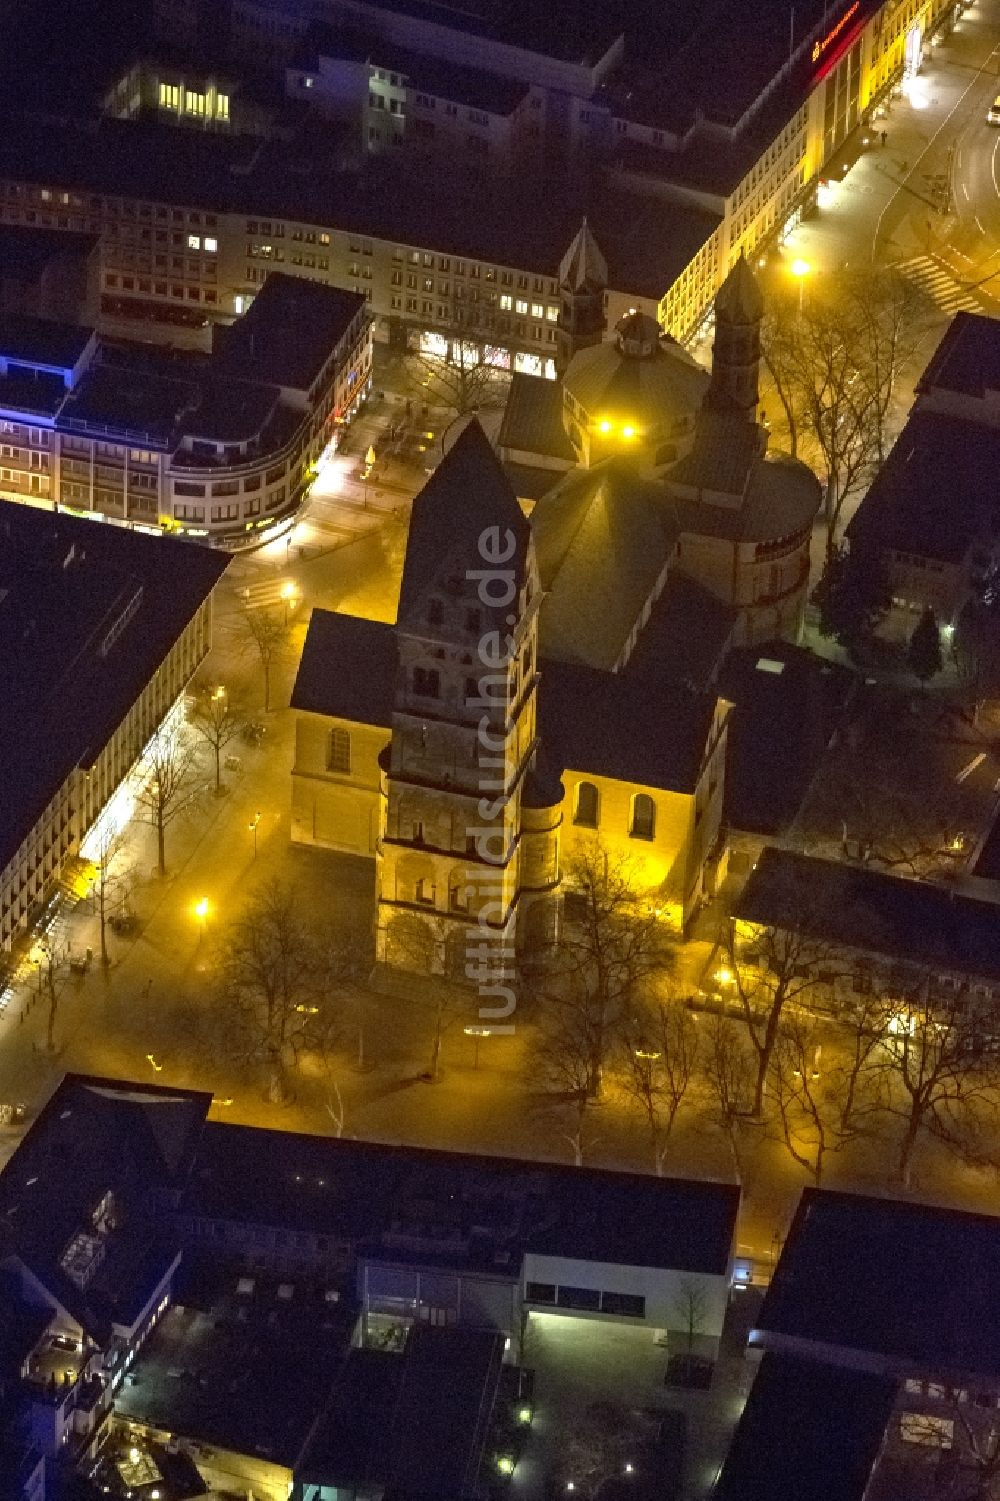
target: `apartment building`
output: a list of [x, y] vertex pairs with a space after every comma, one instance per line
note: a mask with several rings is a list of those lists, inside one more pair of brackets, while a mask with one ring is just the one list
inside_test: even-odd
[[0, 502], [0, 628], [10, 647], [0, 667], [0, 696], [4, 705], [0, 739], [0, 956], [34, 923], [96, 821], [188, 684], [210, 646], [212, 592], [228, 563], [224, 553], [51, 513], [38, 507]]
[[216, 348], [210, 357], [99, 340], [91, 329], [12, 315], [0, 316], [0, 496], [59, 507], [153, 531], [167, 530], [204, 538], [232, 549], [258, 544], [291, 524], [319, 457], [337, 441], [369, 389], [371, 377], [370, 319], [361, 296], [274, 273], [244, 315], [232, 327], [216, 329]]
[[[292, 0], [274, 6], [243, 0], [232, 7], [232, 53], [260, 64], [270, 55], [280, 60], [289, 97], [349, 124], [355, 152], [433, 151], [509, 164], [527, 151], [551, 161], [598, 163], [635, 191], [714, 214], [719, 222], [674, 274], [664, 266], [658, 299], [660, 321], [682, 339], [704, 318], [715, 292], [741, 252], [752, 257], [834, 186], [822, 174], [846, 140], [890, 92], [918, 72], [931, 35], [952, 25], [962, 0], [805, 0], [794, 7], [767, 1], [750, 9], [732, 0], [713, 6], [708, 14], [671, 8], [669, 25], [653, 6], [637, 5], [620, 15], [564, 6], [551, 18], [516, 0], [492, 7], [403, 5], [394, 0], [330, 0], [317, 24], [314, 7]], [[173, 15], [169, 0], [161, 0], [161, 15]]]

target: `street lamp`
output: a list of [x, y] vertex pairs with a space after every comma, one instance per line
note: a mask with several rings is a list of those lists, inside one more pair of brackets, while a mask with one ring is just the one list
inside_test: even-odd
[[796, 258], [791, 264], [790, 270], [793, 276], [797, 279], [799, 288], [799, 315], [803, 312], [805, 280], [812, 270], [811, 264], [801, 258]]
[[202, 897], [196, 903], [194, 907], [194, 911], [201, 924], [200, 932], [200, 936], [204, 937], [207, 926], [207, 919], [209, 908], [209, 902], [207, 897]]
[[289, 611], [294, 608], [297, 596], [296, 584], [292, 581], [288, 579], [281, 587], [280, 595], [284, 605], [284, 622], [287, 627], [289, 615]]
[[256, 859], [257, 855], [257, 830], [261, 817], [259, 809], [254, 815], [248, 826], [253, 835], [253, 858]]
[[464, 1028], [465, 1034], [471, 1036], [475, 1039], [474, 1070], [479, 1068], [479, 1053], [481, 1038], [492, 1036], [492, 1029], [484, 1026], [479, 1026], [471, 1025]]

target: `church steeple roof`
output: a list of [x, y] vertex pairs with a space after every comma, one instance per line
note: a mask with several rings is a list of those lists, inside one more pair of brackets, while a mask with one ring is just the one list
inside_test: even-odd
[[588, 219], [584, 217], [581, 226], [560, 265], [560, 283], [569, 290], [578, 291], [588, 288], [605, 288], [608, 283], [608, 270], [606, 261], [589, 226]]
[[715, 310], [717, 318], [721, 316], [737, 323], [759, 322], [764, 316], [764, 302], [757, 279], [746, 258], [745, 252], [741, 251], [740, 256], [724, 281], [715, 299]]

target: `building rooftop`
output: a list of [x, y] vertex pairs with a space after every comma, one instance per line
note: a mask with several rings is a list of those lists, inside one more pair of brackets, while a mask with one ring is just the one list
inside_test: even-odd
[[573, 174], [526, 172], [506, 176], [455, 161], [447, 171], [397, 156], [373, 159], [361, 171], [338, 166], [335, 151], [315, 146], [175, 128], [170, 126], [107, 119], [84, 131], [75, 125], [10, 116], [0, 120], [0, 177], [90, 192], [104, 192], [221, 212], [295, 220], [533, 272], [556, 280], [561, 259], [586, 214], [608, 262], [610, 287], [657, 300], [717, 228], [719, 215]]
[[220, 579], [230, 560], [224, 554], [171, 538], [152, 536], [5, 501], [0, 502], [0, 631], [9, 648], [0, 662], [0, 699], [6, 707], [0, 727], [0, 781], [6, 793], [0, 803], [0, 868], [8, 863], [73, 768], [91, 764]]
[[16, 225], [2, 225], [0, 229], [0, 281], [7, 277], [32, 280], [40, 276], [54, 259], [70, 255], [88, 255], [99, 243], [99, 235]]
[[807, 1188], [802, 1195], [750, 1340], [775, 1349], [794, 1348], [805, 1355], [821, 1346], [858, 1366], [903, 1373], [917, 1368], [944, 1376], [950, 1372], [996, 1378], [1000, 1375], [1000, 1351], [996, 1339], [995, 1289], [1000, 1269], [1000, 1219], [937, 1206]]
[[952, 319], [916, 386], [918, 395], [925, 395], [935, 389], [981, 398], [988, 392], [1000, 392], [1000, 333], [996, 320], [981, 314], [959, 311]]
[[763, 851], [739, 899], [734, 915], [741, 921], [800, 930], [819, 940], [894, 956], [914, 965], [975, 976], [1000, 976], [1000, 945], [997, 941], [997, 912], [995, 904], [963, 895], [952, 888], [904, 878], [857, 865], [818, 858], [771, 846]]
[[[640, 436], [646, 428], [662, 428], [666, 438], [674, 421], [691, 417], [698, 411], [709, 382], [708, 374], [679, 344], [664, 337], [646, 353], [629, 352], [631, 347], [621, 335], [617, 339], [607, 340], [576, 352], [563, 378], [563, 384], [591, 420], [606, 417], [616, 422], [633, 424]], [[663, 280], [661, 292], [670, 284]]]
[[[398, 619], [400, 627], [425, 627], [428, 602], [432, 593], [463, 593], [471, 588], [470, 570], [499, 566], [483, 555], [483, 538], [494, 537], [487, 551], [494, 553], [500, 547], [505, 555], [503, 565], [519, 592], [525, 585], [531, 547], [531, 530], [501, 465], [477, 420], [468, 423], [413, 502], [399, 596]], [[487, 628], [506, 633], [509, 602], [500, 607], [487, 604], [473, 586]], [[505, 540], [508, 532], [514, 543], [509, 550]]]
[[620, 5], [612, 3], [597, 13], [583, 0], [566, 0], [554, 11], [539, 7], [529, 0], [433, 0], [369, 0], [368, 13], [376, 18], [380, 10], [415, 18], [430, 24], [455, 30], [491, 41], [566, 61], [592, 65], [602, 57], [621, 32]]
[[279, 272], [271, 272], [247, 312], [230, 327], [217, 330], [219, 346], [213, 357], [213, 370], [225, 377], [308, 392], [330, 358], [332, 351], [367, 305], [362, 295]]
[[697, 693], [664, 679], [651, 680], [646, 675], [600, 671], [586, 666], [548, 660], [542, 662], [538, 706], [539, 729], [551, 760], [561, 768], [604, 776], [646, 787], [691, 794], [695, 790], [717, 704], [715, 693]]
[[[107, 1340], [112, 1322], [131, 1323], [141, 1312], [179, 1251], [151, 1204], [156, 1191], [180, 1186], [185, 1180], [211, 1097], [198, 1092], [132, 1084], [67, 1074], [0, 1174], [0, 1255], [14, 1255], [92, 1338]], [[110, 1192], [110, 1230], [97, 1229], [95, 1212]]]
[[532, 1252], [635, 1266], [665, 1267], [723, 1275], [730, 1255], [740, 1191], [730, 1185], [570, 1167], [565, 1165], [273, 1131], [208, 1121], [204, 1129], [180, 1211], [186, 1215], [306, 1229], [338, 1238], [381, 1260], [441, 1259], [449, 1264], [477, 1266], [496, 1275], [516, 1277], [524, 1253]]
[[896, 1381], [864, 1371], [847, 1370], [781, 1354], [764, 1354], [713, 1492], [713, 1501], [752, 1501], [765, 1496], [771, 1501], [862, 1501], [895, 1401]]
[[398, 662], [395, 626], [318, 608], [312, 610], [291, 698], [291, 708], [391, 729]]
[[[729, 650], [739, 613], [675, 568], [670, 568], [661, 594], [654, 603], [624, 670], [627, 677], [663, 678], [702, 692], [713, 684]], [[731, 696], [720, 688], [725, 698]], [[730, 773], [727, 767], [727, 788]]]
[[561, 468], [575, 464], [576, 456], [563, 424], [563, 393], [561, 383], [522, 373], [512, 375], [497, 443], [498, 450], [505, 459], [520, 455], [532, 455], [544, 460], [555, 461], [554, 468], [546, 470], [552, 483]]
[[401, 1354], [361, 1348], [352, 1350], [340, 1373], [329, 1404], [299, 1470], [304, 1479], [339, 1489], [365, 1489], [376, 1484], [409, 1496], [444, 1496], [457, 1501], [474, 1494], [487, 1431], [496, 1398], [504, 1350], [504, 1336], [496, 1331], [414, 1325]]
[[830, 740], [841, 721], [857, 681], [853, 671], [789, 643], [779, 641], [732, 652], [719, 678], [718, 691], [735, 705], [729, 719], [725, 794], [727, 822], [736, 829], [771, 835], [784, 831], [794, 820]]
[[117, 1393], [115, 1405], [118, 1417], [140, 1421], [165, 1432], [291, 1467], [296, 1464], [348, 1350], [356, 1315], [351, 1299], [331, 1282], [308, 1280], [289, 1275], [247, 1275], [241, 1265], [187, 1251], [179, 1271], [171, 1307], [143, 1345]]
[[511, 114], [527, 95], [530, 86], [523, 81], [399, 46], [373, 34], [344, 29], [319, 22], [312, 25], [306, 35], [296, 66], [314, 70], [322, 57], [373, 64], [406, 77], [411, 86], [428, 95], [447, 99], [477, 109], [504, 116]]
[[544, 656], [566, 662], [579, 662], [611, 672], [620, 663], [637, 621], [660, 580], [676, 542], [676, 519], [661, 485], [641, 479], [629, 462], [611, 459], [592, 468], [572, 470], [536, 504], [530, 519], [544, 595], [540, 618], [540, 651]]
[[93, 336], [92, 328], [6, 311], [0, 311], [0, 357], [28, 365], [56, 371], [71, 371], [82, 356]]
[[848, 526], [848, 536], [863, 543], [957, 564], [979, 536], [993, 536], [997, 519], [993, 479], [1000, 464], [1000, 430], [958, 417], [916, 408], [910, 416]]

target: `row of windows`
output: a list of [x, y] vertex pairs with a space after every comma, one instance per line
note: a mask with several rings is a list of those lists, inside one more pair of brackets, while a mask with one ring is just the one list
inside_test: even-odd
[[[600, 794], [596, 785], [588, 781], [582, 781], [577, 784], [574, 803], [573, 823], [581, 827], [597, 829], [600, 823]], [[631, 799], [629, 823], [629, 837], [652, 840], [655, 836], [656, 816], [656, 806], [652, 797], [644, 793], [637, 793]]]
[[525, 1288], [525, 1301], [533, 1303], [540, 1303], [573, 1310], [596, 1312], [623, 1317], [645, 1318], [645, 1296], [608, 1291], [528, 1281]]

